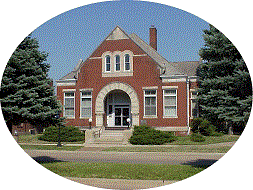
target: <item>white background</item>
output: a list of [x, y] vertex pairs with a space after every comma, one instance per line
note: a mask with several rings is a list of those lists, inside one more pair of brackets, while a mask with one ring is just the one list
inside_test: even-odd
[[[1, 1], [0, 6], [1, 10], [0, 13], [1, 25], [0, 34], [1, 41], [0, 72], [2, 76], [5, 66], [12, 53], [25, 36], [42, 24], [53, 17], [71, 9], [91, 3], [96, 2], [93, 0], [77, 0], [73, 1], [47, 0], [40, 1], [24, 0], [20, 1], [16, 0], [10, 1]], [[252, 59], [252, 46], [253, 42], [252, 37], [252, 6], [250, 1], [242, 0], [241, 1], [215, 0], [210, 1], [196, 0], [186, 1], [188, 0], [155, 0], [157, 2], [176, 7], [189, 12], [197, 16], [214, 25], [230, 39], [241, 53], [252, 75], [253, 72]], [[55, 188], [64, 190], [71, 189], [82, 190], [85, 186], [73, 182], [59, 176], [45, 169], [30, 158], [16, 143], [10, 134], [0, 113], [0, 120], [1, 124], [0, 131], [0, 148], [1, 153], [0, 160], [0, 189], [17, 189], [19, 188], [29, 190], [51, 189]], [[238, 189], [253, 189], [252, 180], [252, 173], [253, 169], [252, 162], [252, 155], [253, 150], [252, 145], [252, 126], [253, 120], [252, 116], [243, 134], [234, 147], [220, 160], [211, 167], [204, 171], [192, 177], [177, 183], [168, 186], [157, 188], [160, 189], [192, 189], [198, 190], [221, 189], [227, 189], [231, 190]], [[91, 187], [86, 187], [92, 189]]]

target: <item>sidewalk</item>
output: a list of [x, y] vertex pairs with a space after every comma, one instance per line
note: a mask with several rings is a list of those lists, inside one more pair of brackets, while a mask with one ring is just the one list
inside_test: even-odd
[[119, 189], [123, 190], [140, 189], [144, 189], [157, 187], [170, 184], [177, 182], [178, 181], [172, 181], [152, 180], [137, 180], [117, 179], [113, 179], [93, 178], [80, 178], [66, 177], [66, 178], [79, 183], [95, 187], [110, 189]]
[[[106, 144], [72, 144], [68, 144], [62, 143], [62, 145], [67, 146], [80, 146], [86, 148], [98, 148], [119, 147], [178, 147], [187, 146], [185, 147], [194, 146], [210, 146], [214, 147], [221, 146], [232, 146], [237, 142], [235, 141], [231, 142], [226, 142], [213, 144], [195, 145], [175, 145], [171, 144], [165, 145], [136, 145], [128, 144], [124, 145]], [[56, 146], [58, 144], [56, 143], [42, 144], [24, 143], [17, 143], [20, 145], [52, 145]]]

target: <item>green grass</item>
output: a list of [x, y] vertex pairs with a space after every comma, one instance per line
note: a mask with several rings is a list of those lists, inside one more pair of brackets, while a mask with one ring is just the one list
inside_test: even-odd
[[103, 151], [107, 151], [126, 152], [187, 152], [212, 153], [225, 153], [229, 151], [231, 147], [231, 146], [212, 147], [202, 146], [189, 146], [167, 147], [160, 147], [156, 146], [158, 147], [111, 147], [103, 149]]
[[174, 141], [170, 143], [166, 143], [168, 144], [181, 145], [198, 145], [213, 144], [227, 142], [231, 142], [236, 141], [238, 140], [240, 136], [238, 135], [224, 135], [222, 136], [208, 136], [204, 137], [207, 139], [203, 142], [194, 142], [190, 140], [190, 136], [176, 137], [177, 139]]
[[204, 170], [207, 167], [195, 167], [188, 165], [172, 165], [160, 164], [162, 165], [154, 164], [137, 164], [115, 163], [84, 163], [62, 162], [52, 162], [50, 163], [41, 163], [44, 167], [57, 174], [66, 177], [92, 178], [96, 178], [119, 179], [129, 179], [152, 180], [182, 180], [186, 178], [190, 177]]
[[78, 150], [82, 148], [81, 146], [66, 146], [58, 147], [55, 145], [20, 145], [21, 148], [25, 149], [29, 149], [44, 150], [59, 150], [74, 151]]
[[[54, 144], [57, 142], [50, 142], [46, 141], [38, 140], [38, 137], [42, 135], [40, 134], [33, 135], [27, 134], [25, 135], [20, 135], [18, 138], [18, 143], [23, 143], [38, 144]], [[80, 142], [64, 142], [66, 145], [66, 143], [69, 144], [81, 144], [85, 143], [82, 141], [78, 141]]]

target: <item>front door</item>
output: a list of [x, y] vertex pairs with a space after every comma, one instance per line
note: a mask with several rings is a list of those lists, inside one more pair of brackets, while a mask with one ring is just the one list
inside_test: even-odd
[[124, 127], [122, 126], [126, 127], [128, 126], [127, 119], [127, 117], [128, 119], [130, 115], [129, 112], [129, 106], [115, 105], [115, 127]]

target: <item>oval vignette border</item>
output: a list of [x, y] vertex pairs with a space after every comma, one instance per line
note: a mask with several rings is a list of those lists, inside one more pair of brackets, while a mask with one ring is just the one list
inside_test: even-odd
[[[2, 3], [2, 7], [6, 7], [1, 12], [1, 17], [4, 21], [2, 25], [5, 31], [1, 31], [2, 37], [1, 76], [8, 60], [15, 49], [25, 36], [49, 19], [71, 9], [85, 5], [98, 2], [93, 0], [85, 1], [78, 0], [75, 2], [67, 2], [63, 3], [58, 0], [54, 2], [46, 0], [36, 5], [27, 0], [21, 2], [15, 1]], [[156, 3], [160, 3], [178, 8], [191, 13], [212, 24], [227, 36], [235, 45], [241, 53], [252, 75], [253, 71], [253, 66], [249, 64], [252, 57], [249, 50], [250, 48], [248, 44], [252, 44], [253, 40], [249, 38], [251, 34], [249, 24], [252, 17], [250, 2], [240, 5], [226, 1], [221, 2], [214, 0], [211, 5], [207, 1], [204, 5], [202, 1], [196, 0], [189, 2], [181, 0], [175, 1], [156, 0]], [[253, 167], [250, 163], [250, 158], [253, 154], [249, 146], [252, 144], [250, 134], [253, 134], [253, 129], [249, 127], [253, 124], [252, 115], [241, 137], [229, 153], [221, 160], [208, 169], [195, 176], [169, 186], [169, 188], [174, 189], [192, 188], [199, 189], [212, 189], [216, 187], [234, 190], [240, 187], [247, 187], [252, 186], [250, 177], [246, 175]], [[3, 177], [1, 185], [11, 187], [11, 189], [16, 189], [25, 186], [28, 190], [37, 187], [37, 189], [54, 188], [68, 189], [73, 188], [83, 190], [84, 186], [67, 180], [48, 171], [28, 157], [16, 144], [9, 133], [1, 113], [1, 146], [3, 155], [1, 159]], [[40, 9], [37, 15], [35, 11], [29, 9]], [[166, 186], [157, 188], [158, 189], [166, 189]], [[29, 12], [31, 12], [35, 16], [29, 16]], [[91, 187], [86, 186], [87, 189], [96, 189]], [[228, 5], [231, 10], [226, 10]], [[23, 22], [29, 18], [29, 22]], [[219, 177], [220, 180], [212, 180]], [[22, 10], [28, 13], [23, 14]], [[225, 17], [229, 14], [229, 19]]]

